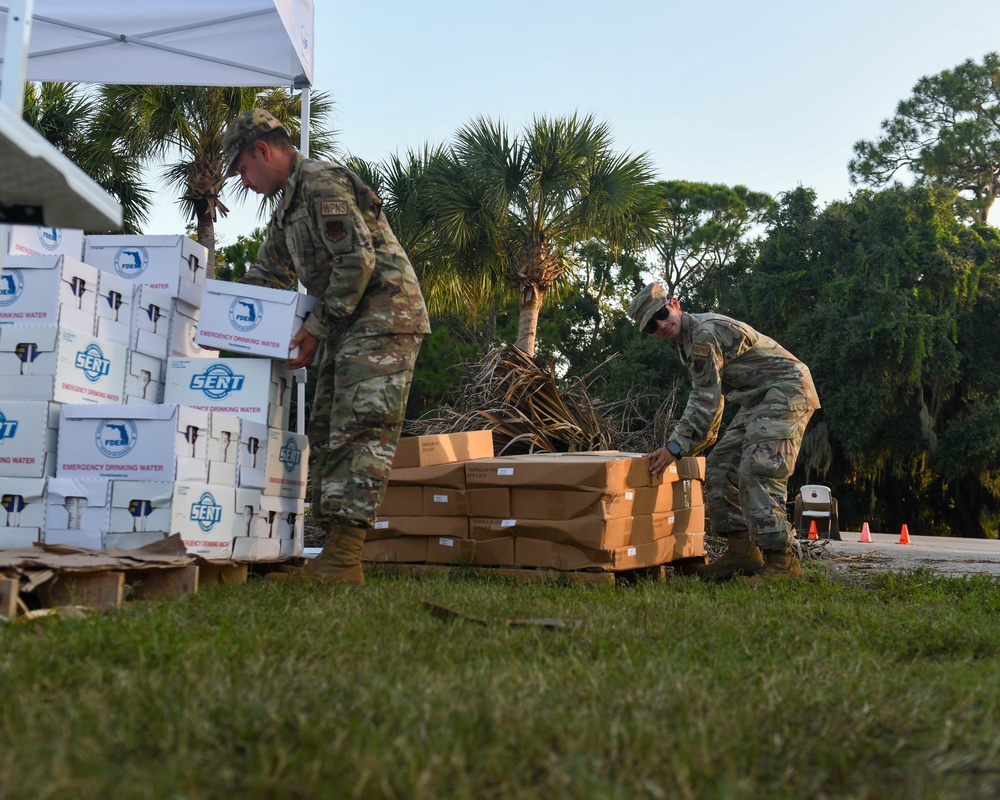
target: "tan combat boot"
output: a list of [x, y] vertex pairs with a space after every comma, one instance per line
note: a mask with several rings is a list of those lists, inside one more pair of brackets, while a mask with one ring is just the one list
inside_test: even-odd
[[783, 580], [798, 580], [802, 578], [803, 574], [799, 560], [790, 546], [780, 550], [763, 550], [764, 566], [762, 570], [748, 579], [748, 584], [752, 586], [760, 586], [771, 582]]
[[303, 577], [323, 583], [341, 582], [359, 585], [365, 583], [360, 558], [363, 543], [365, 538], [366, 529], [344, 525], [333, 525], [330, 530], [323, 548], [319, 555], [303, 568]]
[[748, 531], [743, 531], [727, 535], [728, 546], [721, 556], [708, 564], [695, 566], [695, 573], [701, 578], [719, 581], [728, 580], [738, 575], [751, 575], [761, 570], [764, 565], [764, 560], [760, 550], [753, 542]]

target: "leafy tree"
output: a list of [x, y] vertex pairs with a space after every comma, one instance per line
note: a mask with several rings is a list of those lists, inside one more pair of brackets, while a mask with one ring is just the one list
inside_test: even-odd
[[116, 144], [113, 137], [103, 136], [94, 121], [100, 108], [93, 96], [82, 90], [77, 84], [62, 82], [41, 83], [27, 82], [25, 88], [24, 119], [51, 144], [79, 167], [123, 206], [123, 233], [139, 233], [151, 209], [152, 199], [142, 180], [142, 165], [140, 160], [124, 153]]
[[855, 156], [848, 165], [853, 183], [879, 187], [885, 186], [902, 170], [909, 170], [920, 183], [937, 183], [971, 195], [971, 213], [983, 224], [1000, 189], [1000, 55], [992, 51], [978, 64], [970, 59], [953, 69], [920, 79], [915, 85], [911, 96], [898, 104], [894, 116], [883, 121], [879, 138], [857, 142], [854, 147]]
[[216, 253], [215, 276], [218, 280], [231, 281], [238, 281], [244, 277], [248, 268], [257, 261], [257, 254], [266, 232], [264, 228], [260, 227], [253, 230], [249, 236], [238, 235], [235, 243], [224, 247]]
[[657, 182], [652, 190], [662, 210], [664, 223], [653, 239], [653, 249], [658, 259], [659, 278], [673, 297], [682, 286], [692, 287], [709, 282], [715, 277], [714, 273], [733, 259], [744, 236], [764, 219], [765, 215], [774, 208], [774, 200], [766, 193], [752, 192], [745, 187], [672, 180]]
[[604, 240], [618, 252], [640, 237], [647, 239], [658, 223], [648, 188], [651, 172], [648, 157], [616, 154], [609, 127], [590, 116], [567, 118], [536, 118], [519, 137], [512, 138], [504, 125], [480, 117], [459, 131], [443, 159], [430, 171], [431, 210], [440, 232], [453, 251], [447, 261], [464, 278], [484, 288], [504, 282], [518, 292], [520, 311], [516, 345], [530, 354], [534, 354], [540, 309], [547, 293], [565, 276], [574, 244], [592, 239]]
[[[266, 108], [287, 127], [294, 144], [299, 144], [301, 97], [280, 88], [106, 85], [101, 87], [101, 106], [97, 121], [104, 138], [111, 139], [129, 156], [149, 161], [176, 158], [164, 168], [165, 181], [179, 191], [178, 203], [197, 224], [197, 241], [208, 249], [208, 264], [215, 264], [215, 222], [229, 211], [223, 200], [227, 161], [222, 142], [225, 131], [236, 115], [256, 107]], [[323, 158], [332, 152], [333, 132], [324, 126], [332, 106], [324, 92], [312, 94], [310, 110], [311, 118], [309, 145], [311, 157]], [[261, 204], [262, 211], [270, 206], [266, 197]]]

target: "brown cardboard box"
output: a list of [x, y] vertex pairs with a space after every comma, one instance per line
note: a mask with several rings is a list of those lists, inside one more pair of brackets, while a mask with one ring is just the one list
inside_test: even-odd
[[442, 516], [469, 516], [468, 505], [468, 490], [443, 487], [436, 487], [424, 486], [422, 490], [422, 499], [421, 506], [423, 515]]
[[528, 538], [516, 537], [514, 544], [514, 566], [567, 570], [596, 569], [608, 571], [619, 571], [659, 565], [669, 562], [673, 557], [675, 546], [673, 536], [639, 545], [626, 545], [621, 547], [605, 549], [583, 548], [572, 545]]
[[428, 537], [410, 536], [403, 537], [367, 540], [363, 544], [361, 556], [363, 561], [394, 563], [419, 563], [427, 561], [427, 545]]
[[623, 517], [604, 520], [597, 517], [581, 517], [569, 520], [545, 520], [512, 518], [504, 519], [470, 518], [470, 534], [486, 538], [488, 534], [523, 537], [598, 549], [609, 549], [634, 543], [634, 541], [647, 542], [653, 539], [652, 517], [647, 515], [640, 517]]
[[506, 536], [483, 540], [474, 540], [473, 563], [480, 566], [514, 566], [514, 537]]
[[488, 430], [474, 431], [400, 438], [397, 447], [393, 463], [393, 469], [424, 467], [490, 457], [494, 456], [492, 431]]
[[388, 482], [389, 486], [395, 485], [416, 486], [432, 486], [463, 489], [466, 487], [465, 474], [465, 462], [458, 463], [397, 469], [391, 469]]
[[468, 538], [469, 534], [468, 518], [451, 516], [399, 516], [386, 518], [377, 517], [373, 527], [367, 531], [366, 540], [374, 540], [407, 536], [443, 536], [453, 538]]
[[427, 540], [427, 563], [452, 564], [473, 564], [475, 548], [478, 543], [466, 538], [458, 538], [443, 536], [429, 536]]
[[[662, 483], [668, 483], [679, 480], [697, 480], [704, 481], [705, 475], [705, 457], [701, 456], [694, 457], [684, 457], [668, 466], [663, 475], [656, 477], [649, 475], [648, 485], [656, 486]], [[646, 455], [639, 453], [622, 453], [644, 461], [644, 467], [648, 473], [649, 465], [649, 460]]]
[[467, 489], [469, 516], [480, 517], [498, 517], [507, 518], [511, 516], [511, 490], [506, 488], [498, 487], [490, 488], [475, 488]]
[[552, 490], [517, 487], [511, 489], [511, 504], [509, 516], [516, 518], [555, 519], [571, 519], [583, 516], [592, 516], [604, 519], [630, 516], [634, 515], [633, 507], [639, 491], [653, 492], [649, 486], [638, 489], [628, 489], [612, 492], [589, 491]]
[[651, 514], [651, 518], [654, 538], [659, 538], [680, 533], [705, 533], [705, 506], [697, 506], [686, 509], [679, 509], [671, 511]]
[[485, 459], [466, 463], [466, 482], [468, 487], [502, 486], [548, 489], [614, 491], [649, 485], [648, 459], [617, 453], [550, 453]]
[[643, 487], [636, 489], [636, 500], [634, 504], [635, 514], [648, 514], [659, 513], [678, 509], [704, 505], [703, 486], [701, 481], [684, 479], [667, 483], [663, 483], [650, 487]]
[[384, 497], [377, 511], [377, 516], [382, 517], [409, 516], [419, 516], [423, 514], [423, 489], [417, 486], [388, 485]]
[[678, 532], [672, 535], [676, 543], [673, 552], [673, 560], [690, 557], [705, 556], [705, 551], [704, 541], [705, 537], [705, 532]]

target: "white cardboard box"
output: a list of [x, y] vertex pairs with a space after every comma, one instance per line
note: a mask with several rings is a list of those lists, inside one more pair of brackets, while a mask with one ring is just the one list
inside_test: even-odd
[[196, 306], [200, 303], [206, 273], [207, 249], [188, 237], [175, 235], [142, 236], [130, 235], [93, 235], [85, 237], [83, 261], [106, 271], [113, 272], [134, 283], [146, 285]]
[[164, 401], [235, 415], [245, 419], [282, 429], [288, 429], [293, 380], [293, 373], [285, 368], [283, 362], [262, 358], [222, 358], [212, 359], [170, 358], [167, 363], [164, 394]]
[[209, 437], [207, 445], [208, 473], [208, 483], [236, 487], [238, 478], [238, 460], [240, 448], [240, 418], [230, 414], [210, 412]]
[[17, 477], [40, 478], [54, 475], [59, 417], [59, 404], [48, 401], [12, 401], [0, 400], [0, 477]]
[[19, 541], [29, 543], [21, 546], [31, 546], [31, 542], [40, 541], [45, 525], [45, 496], [46, 478], [4, 478], [0, 492], [0, 546], [11, 550], [12, 544], [5, 545], [1, 542], [15, 543]]
[[133, 480], [182, 481], [204, 482], [207, 478], [208, 412], [177, 405], [132, 405], [110, 408], [93, 406], [65, 405], [61, 410], [56, 472], [58, 477], [102, 477]]
[[127, 347], [131, 347], [131, 329], [134, 306], [134, 296], [137, 288], [135, 284], [114, 273], [98, 270], [98, 280], [96, 310], [96, 332], [99, 339], [112, 341]]
[[46, 489], [46, 523], [42, 541], [51, 544], [65, 544], [103, 550], [109, 519], [110, 481], [105, 479], [83, 479], [49, 478]]
[[59, 325], [90, 334], [94, 333], [99, 270], [69, 256], [38, 255], [34, 256], [10, 256], [5, 259], [3, 271], [0, 275], [0, 324], [39, 325]]
[[266, 487], [267, 452], [269, 441], [269, 428], [263, 424], [249, 420], [241, 420], [238, 458], [237, 463], [237, 486], [262, 490]]
[[165, 368], [165, 361], [133, 350], [129, 350], [127, 357], [124, 391], [125, 404], [160, 404], [164, 402], [164, 387], [163, 376]]
[[233, 533], [236, 519], [235, 510], [235, 490], [230, 487], [206, 484], [180, 482], [175, 485], [171, 533], [179, 533], [188, 552], [210, 559], [229, 559], [232, 555]]
[[130, 321], [129, 346], [135, 351], [164, 360], [168, 359], [170, 344], [170, 329], [176, 300], [166, 292], [143, 285], [138, 285], [135, 290]]
[[197, 325], [200, 315], [199, 308], [178, 299], [175, 305], [171, 319], [168, 353], [170, 357], [218, 358], [218, 352], [214, 350], [207, 350], [196, 342]]
[[269, 496], [256, 489], [236, 489], [236, 527], [234, 531], [235, 536], [280, 542], [279, 557], [296, 557], [302, 554], [304, 531], [305, 505], [302, 499]]
[[238, 561], [261, 561], [278, 559], [282, 557], [281, 540], [273, 539], [264, 539], [256, 537], [240, 537], [232, 539], [232, 559]]
[[266, 495], [301, 499], [305, 499], [309, 456], [309, 443], [307, 435], [269, 428], [265, 489], [263, 490]]
[[304, 319], [315, 305], [315, 299], [298, 292], [213, 280], [207, 280], [201, 304], [201, 315], [195, 340], [199, 344], [235, 352], [243, 352], [283, 360], [292, 356], [289, 346], [292, 339], [302, 326]]
[[23, 225], [10, 225], [9, 230], [7, 252], [12, 255], [67, 255], [77, 260], [81, 260], [83, 256], [84, 231], [77, 229], [57, 228]]
[[[108, 534], [157, 534], [159, 539], [170, 533], [173, 507], [174, 482], [166, 481], [111, 480], [110, 485], [108, 527]], [[107, 546], [112, 546], [110, 540]]]
[[118, 404], [122, 402], [127, 349], [120, 345], [69, 329], [52, 326], [0, 326], [0, 398], [23, 400], [53, 400], [64, 403]]

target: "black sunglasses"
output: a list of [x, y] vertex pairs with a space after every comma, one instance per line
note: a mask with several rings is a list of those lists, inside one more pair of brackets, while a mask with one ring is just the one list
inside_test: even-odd
[[656, 323], [659, 320], [665, 320], [669, 318], [670, 312], [670, 306], [665, 306], [656, 312], [643, 329], [643, 333], [650, 335], [657, 331], [658, 327]]

